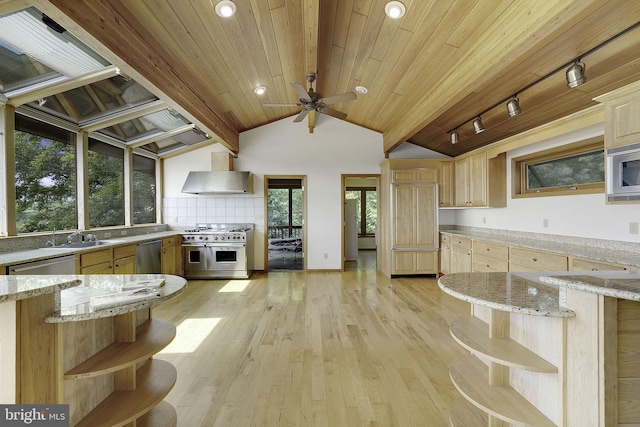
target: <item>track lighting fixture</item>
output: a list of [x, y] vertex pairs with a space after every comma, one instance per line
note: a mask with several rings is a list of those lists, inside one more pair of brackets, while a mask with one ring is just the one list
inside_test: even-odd
[[485, 129], [482, 123], [480, 115], [474, 119], [472, 124], [474, 129], [475, 133], [478, 134], [484, 131]]
[[459, 136], [457, 128], [450, 132], [450, 140], [452, 145], [457, 143], [459, 140]]
[[385, 12], [389, 17], [393, 19], [398, 19], [405, 15], [406, 9], [404, 4], [399, 1], [389, 1], [385, 6]]
[[234, 15], [236, 11], [236, 6], [234, 2], [230, 0], [221, 0], [215, 4], [215, 10], [217, 15], [223, 18], [228, 18]]
[[521, 113], [521, 109], [519, 105], [519, 100], [515, 95], [507, 102], [506, 106], [508, 113], [510, 117], [514, 117], [519, 114]]
[[577, 60], [567, 68], [566, 73], [567, 84], [569, 88], [574, 88], [579, 86], [585, 83], [587, 79], [585, 74], [586, 70], [586, 65], [578, 60]]

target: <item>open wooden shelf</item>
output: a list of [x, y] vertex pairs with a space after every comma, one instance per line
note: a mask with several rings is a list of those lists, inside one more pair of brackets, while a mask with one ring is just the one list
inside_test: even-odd
[[486, 413], [473, 405], [468, 401], [461, 397], [459, 397], [452, 402], [450, 412], [450, 423], [452, 427], [477, 427], [488, 426], [489, 418]]
[[[93, 427], [124, 426], [149, 412], [164, 399], [174, 385], [177, 377], [177, 372], [174, 366], [166, 361], [151, 359], [138, 369], [136, 375], [136, 389], [131, 391], [114, 391], [77, 424], [76, 427]], [[162, 405], [158, 411], [161, 412], [166, 406]], [[155, 417], [155, 412], [146, 417]]]
[[165, 321], [151, 319], [136, 328], [136, 342], [114, 342], [66, 373], [63, 379], [68, 380], [93, 377], [116, 371], [149, 358], [167, 346], [174, 338], [176, 334], [176, 328], [173, 323]]
[[164, 400], [150, 411], [136, 420], [136, 427], [177, 427], [177, 414], [175, 408], [169, 403]]
[[466, 316], [455, 320], [450, 326], [450, 334], [460, 345], [473, 353], [482, 355], [490, 360], [509, 367], [544, 373], [558, 373], [557, 367], [515, 341], [509, 338], [489, 338], [489, 327], [486, 323], [474, 316]]
[[494, 386], [489, 384], [488, 373], [488, 366], [475, 357], [470, 355], [454, 362], [451, 367], [450, 376], [453, 384], [467, 400], [490, 415], [507, 422], [518, 424], [545, 427], [552, 427], [557, 426], [514, 389], [509, 386]]

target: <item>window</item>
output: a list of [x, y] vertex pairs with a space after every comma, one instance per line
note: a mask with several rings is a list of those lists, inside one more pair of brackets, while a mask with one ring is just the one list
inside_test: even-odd
[[53, 126], [22, 116], [16, 116], [15, 147], [16, 224], [18, 233], [27, 233], [39, 231], [68, 230], [77, 228], [76, 191], [76, 167], [75, 134]]
[[91, 228], [124, 225], [124, 149], [89, 138], [88, 166], [89, 212], [89, 222]]
[[365, 187], [361, 188], [351, 187], [347, 187], [345, 194], [345, 199], [356, 199], [359, 213], [358, 220], [359, 237], [374, 235], [377, 227], [377, 192], [375, 187]]
[[604, 192], [604, 165], [605, 161], [602, 136], [589, 140], [540, 152], [514, 159], [513, 181], [514, 197], [525, 197], [593, 193]]
[[155, 160], [150, 158], [134, 154], [133, 159], [132, 196], [133, 194], [133, 224], [147, 224], [156, 222], [156, 183]]

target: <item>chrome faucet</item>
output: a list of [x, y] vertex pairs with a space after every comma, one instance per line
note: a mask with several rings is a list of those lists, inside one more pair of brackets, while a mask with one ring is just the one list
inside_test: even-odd
[[72, 243], [74, 238], [78, 236], [82, 237], [81, 238], [81, 241], [84, 241], [84, 236], [83, 231], [78, 230], [76, 231], [75, 231], [68, 236], [67, 237], [67, 243], [70, 244]]
[[56, 246], [56, 241], [55, 239], [56, 235], [56, 231], [55, 226], [52, 231], [52, 236], [51, 240], [46, 242], [46, 246], [47, 245], [54, 247]]

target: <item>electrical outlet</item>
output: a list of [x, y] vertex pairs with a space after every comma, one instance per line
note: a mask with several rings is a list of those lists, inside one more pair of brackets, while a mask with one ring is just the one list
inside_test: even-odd
[[324, 253], [324, 259], [328, 259], [328, 253]]
[[545, 219], [547, 218], [543, 219], [543, 226], [544, 228], [548, 228], [549, 226], [549, 219]]
[[640, 234], [640, 223], [638, 222], [630, 222], [629, 225], [629, 233], [632, 234]]
[[483, 217], [482, 219], [484, 225], [485, 223], [486, 225], [487, 221], [486, 217]]

